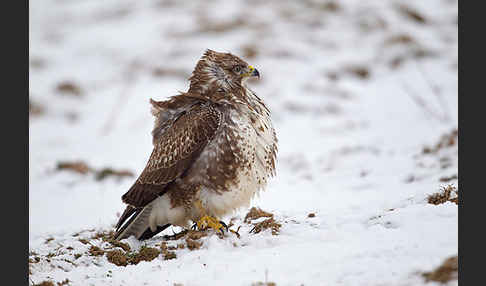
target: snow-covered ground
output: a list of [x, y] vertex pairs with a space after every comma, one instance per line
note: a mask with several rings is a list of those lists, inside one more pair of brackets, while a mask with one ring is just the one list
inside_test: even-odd
[[[273, 282], [277, 285], [421, 285], [426, 283], [421, 273], [435, 269], [448, 257], [458, 254], [458, 208], [452, 201], [437, 205], [427, 203], [427, 196], [450, 184], [457, 187], [458, 151], [455, 135], [437, 150], [425, 152], [426, 146], [434, 149], [444, 134], [451, 134], [458, 126], [458, 55], [457, 1], [441, 0], [417, 1], [276, 1], [144, 1], [110, 0], [100, 1], [30, 0], [30, 101], [44, 111], [39, 114], [31, 113], [29, 133], [29, 236], [31, 283], [69, 281], [68, 285], [231, 285], [250, 285], [257, 282]], [[151, 152], [151, 130], [153, 122], [148, 98], [159, 100], [188, 89], [188, 76], [206, 48], [235, 53], [259, 69], [262, 77], [248, 84], [271, 108], [279, 142], [277, 175], [262, 194], [251, 204], [274, 214], [274, 219], [282, 225], [277, 236], [267, 229], [257, 234], [249, 233], [252, 227], [242, 221], [249, 209], [242, 209], [224, 220], [234, 219], [234, 230], [241, 224], [240, 239], [230, 232], [222, 239], [213, 234], [203, 238], [200, 250], [176, 249], [176, 259], [164, 260], [163, 253], [152, 261], [119, 267], [108, 261], [106, 255], [94, 256], [87, 254], [90, 245], [79, 241], [101, 231], [110, 231], [124, 207], [120, 197], [131, 185], [136, 177], [96, 179], [92, 173], [85, 175], [56, 169], [59, 162], [81, 160], [97, 170], [107, 167], [117, 170], [128, 169], [138, 176]], [[159, 246], [164, 239], [160, 235], [144, 242], [127, 239], [132, 248]], [[91, 239], [90, 243], [103, 247], [102, 239]], [[181, 241], [168, 241], [168, 245], [176, 245]], [[171, 228], [161, 234], [173, 234]]]

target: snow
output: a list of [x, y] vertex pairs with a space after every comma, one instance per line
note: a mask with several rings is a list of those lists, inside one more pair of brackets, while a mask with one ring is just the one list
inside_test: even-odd
[[[108, 178], [98, 182], [94, 176], [55, 170], [59, 161], [83, 160], [93, 168], [129, 169], [136, 175], [141, 172], [151, 151], [152, 117], [148, 98], [161, 100], [188, 88], [187, 78], [204, 50], [229, 51], [244, 58], [261, 72], [261, 80], [247, 83], [270, 107], [279, 141], [277, 175], [251, 204], [271, 213], [282, 226], [279, 235], [272, 235], [270, 230], [249, 234], [252, 226], [242, 222], [248, 209], [239, 210], [223, 220], [234, 218], [235, 228], [241, 224], [240, 239], [230, 232], [222, 239], [215, 235], [202, 238], [203, 246], [199, 250], [177, 249], [177, 259], [164, 260], [162, 255], [151, 261], [119, 268], [104, 257], [81, 256], [74, 266], [62, 259], [72, 259], [72, 254], [63, 254], [32, 265], [30, 279], [36, 283], [46, 280], [58, 282], [68, 278], [70, 285], [244, 285], [268, 281], [283, 285], [426, 285], [420, 273], [433, 270], [447, 258], [458, 253], [457, 205], [449, 202], [438, 205], [428, 204], [426, 198], [448, 184], [457, 185], [457, 179], [441, 183], [440, 178], [458, 174], [458, 143], [431, 154], [422, 154], [424, 146], [434, 147], [441, 137], [458, 127], [457, 60], [457, 1], [337, 1], [337, 11], [325, 7], [322, 1], [162, 1], [80, 1], [30, 0], [30, 60], [43, 62], [40, 67], [31, 64], [29, 75], [30, 99], [46, 108], [45, 114], [29, 118], [29, 248], [43, 257], [61, 245], [74, 247], [74, 253], [84, 253], [90, 248], [77, 240], [81, 237], [88, 238], [98, 230], [111, 230], [124, 206], [120, 199], [136, 178]], [[55, 87], [64, 81], [74, 82], [81, 88], [82, 96], [61, 95]], [[404, 4], [417, 10], [427, 21], [423, 24], [401, 15], [397, 4]], [[157, 236], [146, 242], [127, 239], [132, 248], [159, 245], [163, 239]], [[369, 70], [368, 77], [361, 78], [346, 69], [357, 66]], [[410, 36], [412, 41], [389, 44], [390, 39], [402, 35]], [[256, 49], [257, 57], [245, 57], [245, 46]], [[391, 64], [396, 57], [404, 59], [397, 68]], [[153, 71], [158, 68], [168, 72], [156, 77]], [[339, 79], [331, 80], [328, 73], [336, 73]], [[162, 234], [173, 234], [171, 227]]]

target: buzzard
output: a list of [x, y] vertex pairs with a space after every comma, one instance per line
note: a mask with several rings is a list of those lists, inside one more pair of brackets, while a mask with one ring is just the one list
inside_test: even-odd
[[127, 205], [116, 226], [115, 239], [123, 239], [132, 235], [141, 240], [150, 238], [172, 225], [188, 228], [191, 220], [198, 229], [212, 228], [218, 231], [223, 231], [224, 223], [218, 219], [241, 207], [248, 205], [253, 196], [265, 188], [268, 178], [275, 175], [275, 165], [277, 150], [277, 137], [271, 121], [269, 110], [258, 96], [246, 86], [246, 80], [251, 77], [260, 77], [258, 70], [233, 54], [206, 50], [196, 66], [189, 80], [190, 86], [188, 91], [171, 97], [165, 101], [150, 100], [155, 121], [152, 133], [153, 139], [153, 150], [146, 166], [136, 181], [121, 198]]

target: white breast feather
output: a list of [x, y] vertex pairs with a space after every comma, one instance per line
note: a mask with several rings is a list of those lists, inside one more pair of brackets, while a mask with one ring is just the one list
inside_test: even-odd
[[[254, 112], [246, 108], [247, 116], [243, 116], [236, 111], [232, 111], [230, 115], [231, 119], [235, 122], [238, 129], [233, 131], [239, 133], [244, 139], [237, 142], [239, 148], [242, 149], [244, 145], [251, 148], [244, 153], [251, 163], [251, 157], [255, 155], [255, 160], [250, 169], [244, 168], [238, 173], [236, 183], [227, 187], [230, 191], [219, 194], [203, 188], [200, 193], [200, 198], [203, 204], [210, 214], [217, 217], [221, 217], [241, 207], [248, 207], [252, 198], [265, 188], [269, 177], [273, 175], [273, 171], [267, 164], [265, 158], [268, 155], [267, 150], [271, 149], [274, 143], [274, 130], [269, 115], [270, 114], [260, 115], [254, 124], [251, 123], [250, 116]], [[263, 134], [260, 130], [260, 137], [256, 131], [260, 126], [264, 127]], [[245, 135], [241, 134], [243, 130]]]

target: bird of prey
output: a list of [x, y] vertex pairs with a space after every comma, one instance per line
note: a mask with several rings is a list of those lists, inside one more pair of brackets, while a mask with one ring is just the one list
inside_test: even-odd
[[219, 232], [225, 224], [219, 219], [239, 208], [248, 206], [253, 196], [265, 188], [268, 179], [275, 175], [275, 166], [277, 150], [277, 140], [268, 109], [260, 98], [246, 86], [246, 80], [251, 77], [260, 77], [258, 70], [233, 54], [206, 50], [198, 62], [189, 80], [190, 84], [188, 91], [171, 97], [165, 101], [150, 100], [155, 121], [152, 133], [153, 150], [146, 166], [136, 181], [122, 197], [122, 201], [128, 205], [116, 225], [115, 239], [123, 239], [133, 235], [140, 240], [149, 239], [171, 225], [190, 227], [191, 223], [199, 229], [212, 228]]

